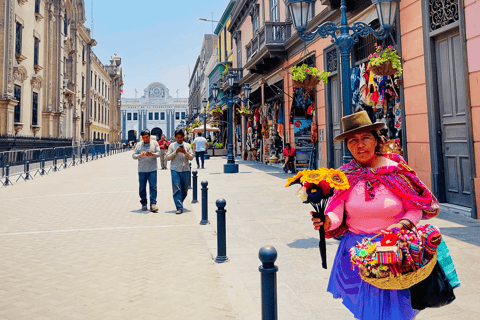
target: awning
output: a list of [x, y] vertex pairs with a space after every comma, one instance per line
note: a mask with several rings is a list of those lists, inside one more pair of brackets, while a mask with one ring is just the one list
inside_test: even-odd
[[[206, 129], [207, 132], [220, 132], [220, 129], [216, 127], [211, 127], [211, 126], [207, 124]], [[204, 132], [204, 127], [202, 124], [202, 126], [194, 128], [192, 131], [193, 133]]]

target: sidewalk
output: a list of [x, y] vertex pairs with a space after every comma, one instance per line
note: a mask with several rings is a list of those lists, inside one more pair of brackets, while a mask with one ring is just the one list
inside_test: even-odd
[[[337, 240], [327, 240], [328, 270], [322, 269], [318, 250], [318, 233], [312, 229], [308, 205], [303, 205], [295, 195], [296, 188], [284, 188], [288, 175], [276, 167], [250, 162], [240, 162], [240, 174], [223, 175], [224, 158], [212, 158], [206, 161], [204, 170], [199, 169], [199, 200], [201, 200], [200, 181], [207, 180], [209, 184], [209, 225], [201, 226], [201, 203], [191, 205], [191, 191], [186, 201], [186, 212], [180, 216], [174, 214], [169, 171], [158, 171], [158, 213], [144, 214], [140, 209], [136, 165], [127, 152], [0, 190], [0, 232], [2, 264], [0, 271], [0, 319], [261, 319], [261, 300], [258, 250], [265, 245], [272, 245], [278, 250], [278, 319], [318, 319], [353, 320], [351, 313], [326, 291], [330, 270], [338, 244]], [[480, 314], [476, 304], [480, 299], [480, 222], [460, 216], [442, 213], [441, 217], [428, 221], [440, 227], [454, 259], [462, 285], [456, 292], [457, 299], [451, 306], [423, 311], [417, 319], [480, 319]], [[219, 197], [227, 200], [227, 253], [230, 262], [215, 265], [216, 247], [216, 225], [215, 202]]]

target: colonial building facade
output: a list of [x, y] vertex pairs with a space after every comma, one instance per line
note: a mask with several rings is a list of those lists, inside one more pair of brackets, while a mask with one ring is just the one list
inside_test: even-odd
[[173, 137], [175, 129], [180, 126], [185, 125], [188, 117], [188, 99], [182, 98], [174, 98], [170, 96], [168, 88], [163, 84], [159, 82], [154, 82], [147, 87], [144, 91], [144, 95], [140, 99], [122, 98], [121, 116], [122, 122], [122, 141], [126, 142], [131, 141], [139, 141], [141, 130], [148, 129], [159, 139], [163, 133], [168, 139]]
[[97, 43], [91, 36], [91, 31], [83, 25], [86, 21], [84, 0], [8, 0], [0, 2], [0, 135], [13, 135], [69, 139], [78, 142], [99, 139], [115, 142], [120, 140], [120, 120], [119, 111], [122, 82], [121, 58], [115, 54], [108, 66], [103, 65], [91, 50]]

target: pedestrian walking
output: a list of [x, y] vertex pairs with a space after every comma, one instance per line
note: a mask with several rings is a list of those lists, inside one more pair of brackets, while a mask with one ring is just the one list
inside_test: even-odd
[[190, 170], [189, 161], [193, 160], [193, 152], [191, 146], [183, 141], [185, 136], [183, 129], [177, 129], [175, 132], [175, 136], [176, 142], [170, 144], [167, 154], [167, 160], [171, 162], [170, 166], [172, 181], [173, 197], [176, 208], [176, 214], [180, 214], [183, 213], [183, 202], [187, 196], [188, 191]]
[[167, 169], [167, 161], [166, 156], [168, 148], [170, 144], [171, 143], [167, 140], [165, 135], [162, 135], [160, 141], [159, 140], [160, 154], [160, 161], [162, 171]]
[[194, 139], [193, 144], [195, 155], [197, 166], [197, 168], [200, 168], [199, 159], [200, 157], [201, 161], [201, 168], [204, 169], [204, 157], [206, 149], [207, 140], [202, 136], [202, 132], [198, 132], [198, 136]]
[[333, 298], [342, 298], [344, 304], [353, 314], [356, 319], [365, 320], [413, 320], [419, 312], [411, 307], [410, 290], [383, 290], [364, 282], [356, 269], [352, 271], [349, 250], [365, 238], [371, 238], [384, 230], [413, 228], [422, 219], [430, 219], [439, 214], [439, 202], [399, 154], [379, 154], [381, 139], [377, 131], [386, 126], [379, 122], [372, 124], [366, 112], [362, 111], [342, 118], [343, 133], [333, 139], [337, 142], [345, 142], [354, 159], [340, 168], [346, 175], [350, 185], [350, 189], [336, 191], [330, 200], [326, 210], [325, 222], [323, 223], [317, 218], [312, 218], [314, 229], [319, 230], [320, 226], [324, 225], [326, 237], [330, 238], [343, 235], [333, 265], [327, 291], [333, 294]]
[[158, 212], [157, 201], [157, 158], [160, 157], [160, 149], [158, 143], [150, 137], [150, 132], [148, 129], [144, 129], [141, 133], [142, 141], [136, 144], [132, 155], [133, 159], [138, 160], [139, 190], [140, 200], [143, 212], [148, 210], [147, 203], [146, 186], [148, 180], [150, 199], [150, 212]]

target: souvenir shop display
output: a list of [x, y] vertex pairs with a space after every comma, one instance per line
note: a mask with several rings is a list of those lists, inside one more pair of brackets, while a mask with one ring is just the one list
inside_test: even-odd
[[[329, 199], [333, 194], [334, 190], [346, 190], [350, 188], [350, 186], [347, 178], [343, 172], [336, 169], [321, 168], [317, 170], [304, 170], [299, 172], [293, 177], [288, 179], [285, 188], [295, 184], [299, 184], [302, 186], [297, 190], [297, 195], [304, 203], [308, 203], [312, 205], [315, 211], [314, 218], [320, 218], [322, 222], [325, 222], [325, 210]], [[325, 231], [323, 224], [319, 230], [320, 237], [319, 244], [319, 248], [322, 261], [322, 267], [327, 270]]]
[[[432, 225], [428, 224], [416, 228], [413, 230], [401, 230], [397, 228], [392, 229], [389, 233], [382, 233], [372, 238], [364, 238], [363, 241], [350, 249], [352, 269], [358, 268], [362, 280], [380, 289], [395, 290], [407, 289], [427, 278], [431, 273], [437, 262], [437, 249], [442, 241], [442, 237], [438, 228]], [[382, 239], [378, 241], [374, 241], [377, 237], [383, 235]]]
[[[401, 129], [402, 127], [402, 115], [399, 85], [398, 76], [402, 73], [401, 65], [394, 64], [396, 71], [389, 75], [376, 75], [371, 61], [375, 59], [373, 54], [371, 60], [362, 64], [357, 67], [352, 69], [351, 80], [351, 87], [353, 94], [352, 102], [355, 108], [355, 112], [365, 110], [368, 114], [372, 122], [380, 121], [386, 124], [386, 128], [380, 132], [386, 141], [384, 148], [381, 152], [403, 154]], [[384, 52], [395, 52], [388, 47]]]

